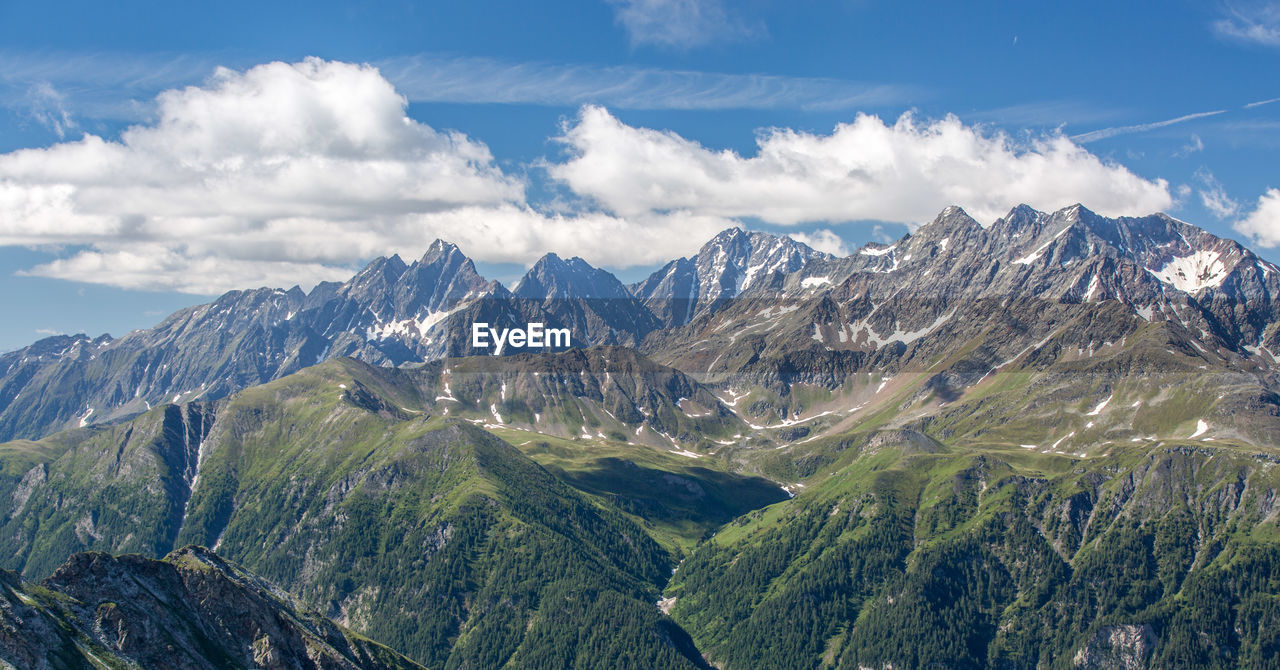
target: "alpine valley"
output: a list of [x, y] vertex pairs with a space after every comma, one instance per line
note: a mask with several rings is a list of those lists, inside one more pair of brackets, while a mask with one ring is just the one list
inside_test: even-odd
[[[0, 666], [25, 668], [158, 667], [469, 668], [1001, 668], [1280, 667], [1280, 359], [1280, 269], [1242, 246], [1165, 215], [1109, 219], [1078, 205], [1047, 214], [1021, 205], [996, 222], [979, 222], [952, 206], [905, 238], [835, 258], [787, 238], [733, 228], [632, 286], [578, 258], [542, 257], [512, 289], [485, 279], [457, 246], [439, 240], [418, 260], [378, 258], [344, 284], [236, 291], [121, 337], [56, 336], [0, 356], [0, 541]], [[473, 349], [472, 323], [568, 329], [572, 347]]]

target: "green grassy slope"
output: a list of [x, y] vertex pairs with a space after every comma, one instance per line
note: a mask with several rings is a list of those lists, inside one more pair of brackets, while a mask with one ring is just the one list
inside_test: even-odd
[[[609, 455], [588, 453], [589, 443], [558, 440], [579, 453], [543, 467], [510, 444], [466, 420], [428, 415], [421, 388], [405, 374], [340, 359], [203, 407], [160, 408], [124, 424], [0, 446], [8, 472], [1, 494], [22, 499], [5, 513], [0, 539], [15, 550], [8, 567], [45, 575], [71, 552], [88, 548], [159, 555], [181, 544], [204, 544], [301, 597], [308, 605], [433, 667], [699, 666], [702, 662], [686, 634], [653, 606], [679, 552], [727, 518], [781, 497], [776, 486], [764, 480], [726, 475], [653, 447], [615, 442]], [[690, 494], [685, 505], [658, 506], [646, 485], [654, 479]], [[644, 477], [632, 477], [626, 462], [643, 469]]]

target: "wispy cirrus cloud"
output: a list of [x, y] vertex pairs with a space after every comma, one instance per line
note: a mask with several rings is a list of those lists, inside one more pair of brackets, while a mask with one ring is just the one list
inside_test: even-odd
[[1211, 24], [1213, 32], [1224, 39], [1270, 47], [1280, 47], [1280, 2], [1261, 2], [1241, 6], [1237, 5], [1228, 6], [1224, 16]]
[[1084, 144], [1126, 134], [1144, 132], [1203, 118], [1219, 115], [1224, 113], [1228, 110], [1223, 109], [1212, 111], [1200, 112], [1188, 114], [1174, 118], [1160, 121], [1131, 125], [1106, 128], [1070, 136], [1072, 140], [1080, 144]]
[[[680, 110], [767, 109], [843, 110], [896, 105], [928, 96], [928, 92], [912, 86], [828, 78], [726, 73], [641, 67], [507, 61], [487, 58], [418, 54], [380, 60], [371, 64], [411, 102], [522, 104], [575, 107], [585, 104], [599, 104], [619, 109], [676, 109]], [[63, 109], [82, 117], [136, 121], [148, 118], [154, 110], [153, 97], [164, 90], [203, 83], [222, 65], [230, 67], [252, 66], [208, 55], [24, 53], [0, 51], [0, 105], [22, 110], [31, 106], [34, 87], [45, 86], [58, 93]]]
[[972, 112], [962, 115], [968, 120], [989, 121], [1004, 125], [1021, 126], [1057, 127], [1090, 123], [1097, 123], [1113, 120], [1120, 115], [1120, 111], [1113, 108], [1075, 100], [1046, 100], [1018, 104]]
[[141, 120], [152, 111], [152, 99], [159, 91], [204, 81], [221, 65], [238, 65], [225, 59], [201, 56], [158, 53], [136, 54], [105, 52], [17, 51], [0, 49], [0, 105], [19, 110], [33, 105], [33, 99], [45, 89], [56, 92], [59, 104], [64, 111], [87, 118], [126, 120]]
[[30, 103], [30, 115], [40, 123], [54, 132], [60, 140], [66, 137], [67, 132], [78, 126], [67, 109], [63, 95], [47, 82], [38, 82], [29, 89], [28, 96]]
[[1239, 203], [1230, 197], [1223, 186], [1210, 171], [1204, 168], [1199, 168], [1193, 176], [1202, 184], [1199, 193], [1201, 202], [1208, 211], [1221, 221], [1237, 214], [1240, 209]]
[[424, 54], [381, 61], [377, 64], [384, 75], [413, 102], [512, 103], [575, 107], [584, 104], [599, 104], [622, 109], [808, 109], [839, 110], [900, 104], [922, 95], [923, 91], [909, 86], [861, 82], [828, 78], [794, 77], [758, 74], [733, 74], [625, 66], [595, 66], [530, 62], [520, 63], [481, 58], [451, 58]]
[[653, 45], [661, 48], [686, 49], [719, 43], [734, 42], [765, 35], [767, 31], [762, 23], [748, 21], [720, 0], [606, 0], [614, 8], [616, 22], [623, 27], [633, 45]]

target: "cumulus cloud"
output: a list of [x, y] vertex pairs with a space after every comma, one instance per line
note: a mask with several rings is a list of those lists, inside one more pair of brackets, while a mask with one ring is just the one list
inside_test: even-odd
[[1080, 201], [1107, 215], [1146, 214], [1169, 207], [1173, 203], [1166, 180], [1145, 180], [1122, 166], [1104, 161], [1062, 135], [1049, 135], [1019, 147], [1003, 133], [986, 133], [951, 116], [925, 123], [906, 113], [891, 125], [874, 116], [863, 115], [823, 136], [783, 128], [761, 132], [755, 156], [713, 150], [671, 132], [627, 126], [603, 108], [588, 106], [560, 137], [571, 153], [566, 161], [548, 167], [551, 175], [614, 214], [625, 217], [676, 210], [717, 217], [755, 217], [770, 223], [787, 225], [819, 221], [876, 220], [914, 225], [931, 219], [944, 207], [955, 203], [986, 224], [1020, 203], [1051, 210]]
[[1280, 246], [1280, 189], [1270, 188], [1259, 198], [1254, 210], [1243, 219], [1233, 224], [1236, 230], [1249, 237], [1258, 245], [1272, 248]]
[[832, 231], [827, 229], [819, 229], [809, 233], [788, 233], [790, 237], [819, 251], [842, 257], [850, 254], [851, 250], [843, 239]]
[[732, 222], [712, 216], [679, 213], [628, 220], [597, 213], [567, 216], [539, 213], [524, 201], [524, 182], [501, 171], [485, 145], [458, 133], [439, 132], [406, 116], [406, 100], [372, 67], [310, 59], [296, 64], [271, 63], [240, 72], [220, 68], [204, 86], [170, 90], [158, 96], [156, 121], [131, 127], [116, 142], [96, 136], [0, 155], [0, 245], [66, 245], [72, 253], [26, 271], [30, 274], [135, 288], [210, 293], [249, 286], [303, 284], [346, 278], [363, 259], [395, 252], [410, 257], [420, 254], [436, 236], [459, 242], [481, 260], [529, 262], [549, 249], [619, 266], [656, 262], [689, 252], [699, 241], [686, 235], [710, 236]]
[[686, 49], [714, 43], [733, 42], [764, 33], [763, 26], [748, 24], [740, 17], [728, 10], [722, 0], [607, 0], [615, 9], [616, 20], [627, 32], [632, 44], [645, 44], [668, 48]]
[[[1145, 180], [1056, 134], [1022, 144], [950, 118], [924, 123], [907, 114], [891, 124], [862, 115], [825, 136], [775, 128], [761, 133], [754, 157], [709, 149], [673, 133], [626, 126], [602, 107], [587, 106], [559, 135], [569, 154], [544, 168], [567, 187], [563, 200], [541, 205], [527, 201], [524, 180], [500, 169], [486, 145], [461, 133], [440, 131], [409, 117], [405, 98], [375, 67], [311, 59], [298, 63], [271, 63], [240, 71], [219, 69], [205, 84], [166, 91], [157, 97], [153, 121], [133, 126], [114, 139], [89, 134], [50, 146], [0, 154], [0, 244], [61, 248], [58, 258], [24, 271], [28, 274], [141, 289], [177, 290], [203, 294], [262, 285], [285, 286], [346, 278], [360, 263], [380, 254], [416, 258], [438, 237], [455, 242], [478, 261], [531, 263], [548, 250], [612, 267], [654, 264], [692, 253], [705, 239], [745, 218], [776, 224], [873, 220], [911, 225], [932, 219], [945, 205], [960, 204], [985, 223], [1021, 201], [1047, 210], [1080, 201], [1105, 214], [1150, 213], [1172, 202], [1166, 182]], [[849, 252], [830, 225], [796, 237], [832, 254]]]
[[126, 235], [147, 239], [182, 239], [191, 234], [251, 235], [275, 226], [279, 221], [306, 218], [343, 221], [444, 209], [462, 204], [509, 202], [522, 197], [522, 184], [499, 171], [486, 146], [455, 133], [441, 133], [405, 117], [405, 100], [372, 68], [312, 59], [298, 64], [270, 63], [241, 73], [219, 68], [207, 86], [166, 91], [159, 98], [157, 123], [128, 128], [117, 143], [94, 135], [43, 149], [22, 150], [0, 156], [0, 201], [4, 204], [0, 243], [28, 243], [34, 237], [86, 242]]
[[226, 289], [300, 284], [309, 287], [321, 281], [338, 281], [348, 279], [351, 271], [318, 263], [252, 260], [213, 255], [194, 256], [159, 244], [140, 244], [136, 245], [110, 245], [103, 249], [82, 251], [70, 257], [57, 259], [19, 273], [28, 276], [41, 276], [112, 285], [128, 289], [152, 290], [162, 286], [168, 290], [199, 294], [211, 293]]

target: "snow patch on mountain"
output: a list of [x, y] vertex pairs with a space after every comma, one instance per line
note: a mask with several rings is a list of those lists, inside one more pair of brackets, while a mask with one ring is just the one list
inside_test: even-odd
[[1100, 414], [1103, 410], [1107, 406], [1114, 396], [1109, 396], [1102, 401], [1092, 410], [1085, 415], [1087, 416], [1096, 416]]
[[949, 312], [936, 318], [933, 322], [916, 331], [904, 331], [900, 327], [889, 335], [882, 337], [877, 334], [870, 324], [853, 323], [855, 330], [860, 329], [866, 333], [868, 342], [878, 348], [890, 343], [897, 342], [908, 345], [917, 340], [930, 334], [954, 317], [956, 308]]
[[1229, 272], [1219, 253], [1211, 250], [1200, 250], [1189, 256], [1175, 257], [1158, 270], [1146, 270], [1162, 282], [1186, 293], [1194, 293], [1204, 289], [1221, 285]]
[[1030, 254], [1021, 258], [1014, 260], [1015, 264], [1029, 265], [1040, 257], [1057, 239], [1071, 229], [1070, 224], [1054, 234], [1052, 238], [1043, 244]]
[[411, 332], [416, 331], [419, 337], [425, 339], [431, 328], [444, 320], [450, 315], [468, 305], [470, 303], [461, 303], [449, 310], [432, 311], [418, 318], [414, 318], [384, 322], [379, 321], [376, 325], [367, 327], [365, 333], [366, 341], [380, 341], [392, 336], [405, 337], [409, 336]]
[[859, 252], [861, 255], [872, 256], [882, 256], [890, 253], [895, 250], [897, 245], [896, 244], [880, 249], [867, 247], [860, 250]]

